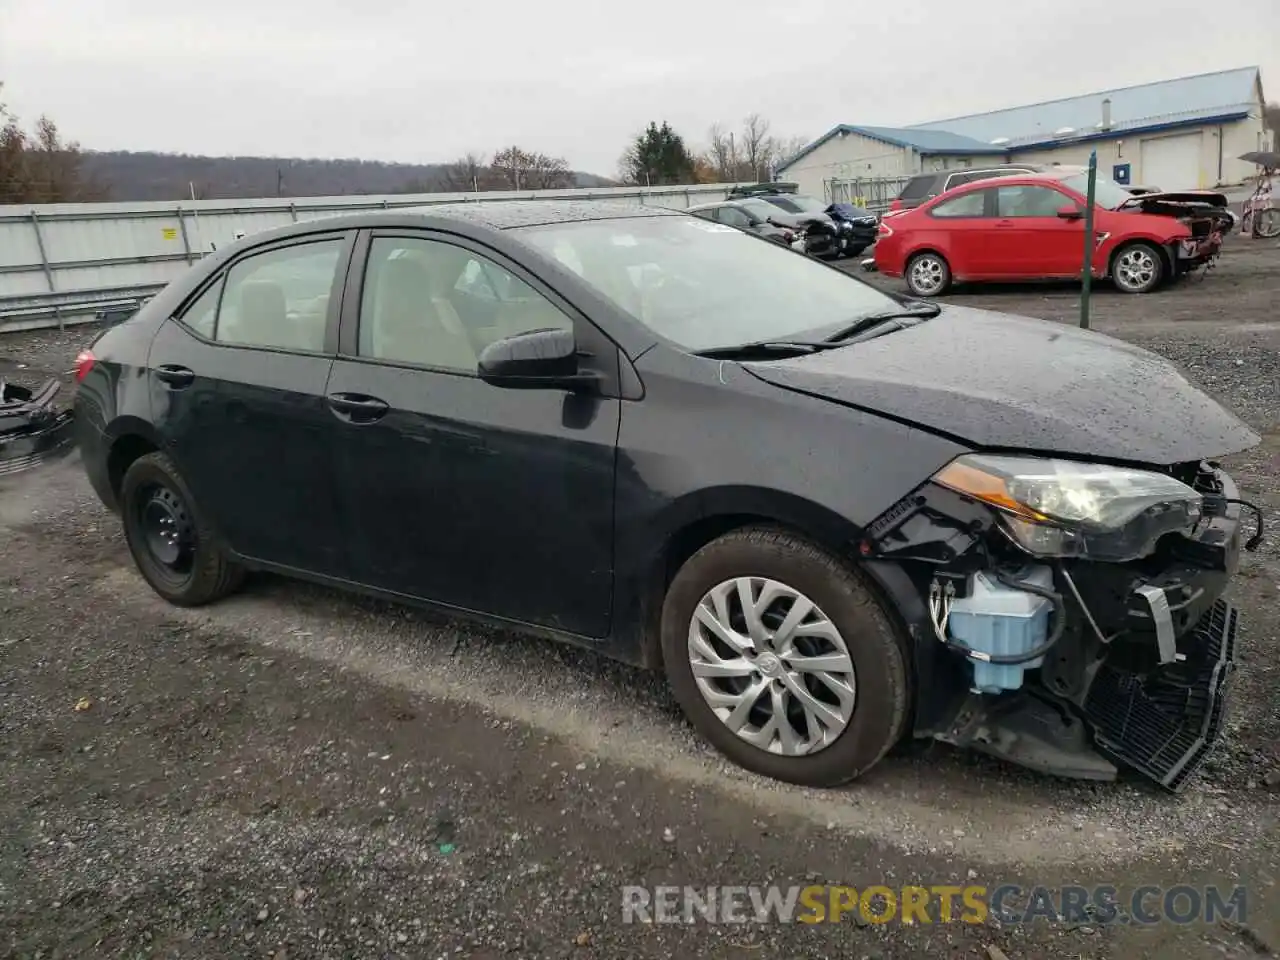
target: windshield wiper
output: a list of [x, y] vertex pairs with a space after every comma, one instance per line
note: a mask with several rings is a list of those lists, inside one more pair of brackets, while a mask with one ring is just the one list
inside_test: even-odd
[[941, 312], [941, 307], [936, 304], [918, 301], [918, 305], [909, 309], [883, 312], [862, 317], [825, 338], [825, 342], [832, 343], [843, 341], [888, 322], [905, 320], [924, 321], [938, 316]]
[[842, 345], [831, 341], [767, 340], [706, 349], [695, 352], [698, 356], [716, 359], [736, 359], [771, 358], [805, 355], [833, 348]]

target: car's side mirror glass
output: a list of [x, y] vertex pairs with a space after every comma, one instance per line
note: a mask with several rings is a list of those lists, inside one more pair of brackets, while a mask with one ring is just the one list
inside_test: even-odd
[[1081, 219], [1084, 215], [1084, 211], [1075, 205], [1060, 207], [1057, 212], [1058, 217], [1065, 220], [1072, 220]]

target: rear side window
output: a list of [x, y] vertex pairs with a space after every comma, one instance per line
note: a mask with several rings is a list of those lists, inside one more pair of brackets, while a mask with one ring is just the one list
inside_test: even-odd
[[904, 186], [897, 199], [908, 200], [921, 199], [929, 194], [933, 183], [936, 178], [934, 175], [912, 177]]
[[986, 199], [990, 191], [986, 190], [976, 190], [942, 202], [930, 210], [930, 216], [941, 218], [971, 218], [984, 216]]
[[323, 353], [330, 297], [345, 241], [336, 238], [275, 249], [240, 260], [228, 270], [214, 330], [214, 339], [222, 343]]
[[219, 303], [225, 277], [221, 277], [195, 300], [181, 316], [181, 322], [206, 339], [214, 339], [215, 327]]

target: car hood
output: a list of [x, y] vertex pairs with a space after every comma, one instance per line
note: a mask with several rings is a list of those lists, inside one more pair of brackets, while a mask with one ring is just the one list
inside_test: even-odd
[[1254, 447], [1261, 439], [1244, 423], [1190, 383], [1169, 362], [1152, 353], [1104, 335], [1056, 323], [968, 308], [945, 307], [939, 316], [911, 327], [850, 346], [785, 360], [745, 364], [756, 376], [778, 387], [828, 399], [952, 437], [975, 448], [1013, 450], [1164, 466], [1225, 455]]
[[1209, 191], [1158, 191], [1154, 192], [1137, 194], [1123, 202], [1118, 210], [1146, 209], [1160, 205], [1185, 205], [1189, 207], [1209, 206], [1218, 208], [1229, 207], [1229, 202], [1225, 194]]

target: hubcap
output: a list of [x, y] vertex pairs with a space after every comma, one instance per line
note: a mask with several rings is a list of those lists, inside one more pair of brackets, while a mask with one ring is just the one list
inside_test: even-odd
[[802, 593], [779, 581], [753, 577], [740, 577], [722, 582], [706, 593], [696, 608], [688, 630], [688, 655], [698, 689], [718, 718], [737, 736], [763, 750], [783, 756], [806, 756], [829, 746], [848, 727], [856, 697], [855, 671], [845, 640], [824, 612]]
[[936, 257], [928, 256], [916, 259], [911, 266], [911, 284], [918, 292], [925, 293], [935, 292], [942, 286], [944, 271], [943, 265]]
[[1136, 249], [1123, 252], [1116, 263], [1116, 278], [1125, 288], [1135, 289], [1143, 287], [1152, 281], [1156, 275], [1157, 265], [1150, 253], [1142, 249]]
[[177, 494], [165, 486], [157, 485], [144, 493], [140, 500], [140, 525], [147, 551], [157, 563], [171, 573], [180, 576], [189, 571], [194, 550], [194, 528], [185, 505]]

